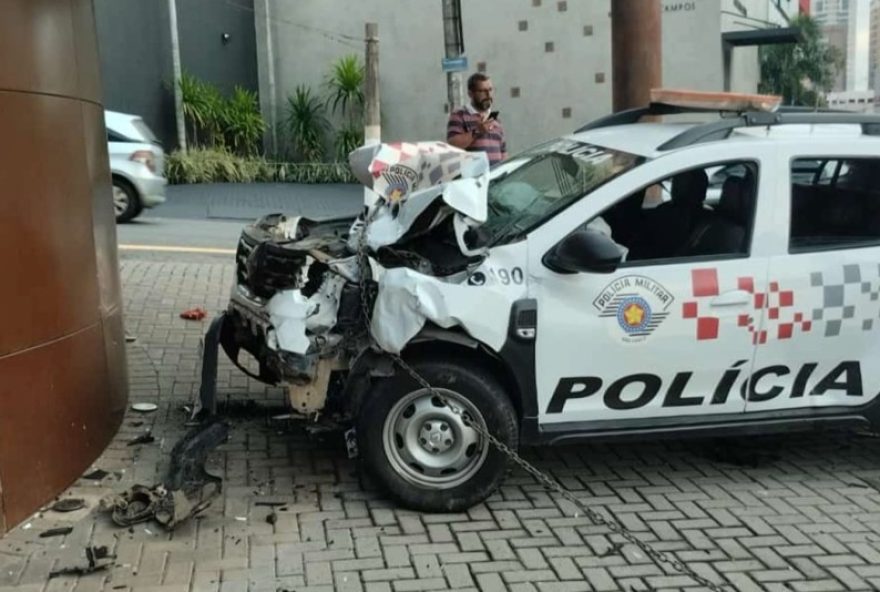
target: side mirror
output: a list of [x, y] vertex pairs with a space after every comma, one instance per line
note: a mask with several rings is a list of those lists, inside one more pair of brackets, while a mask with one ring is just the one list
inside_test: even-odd
[[570, 234], [544, 255], [543, 262], [548, 268], [559, 273], [568, 274], [582, 272], [609, 273], [614, 272], [621, 262], [623, 254], [619, 246], [606, 235], [599, 232], [580, 229]]

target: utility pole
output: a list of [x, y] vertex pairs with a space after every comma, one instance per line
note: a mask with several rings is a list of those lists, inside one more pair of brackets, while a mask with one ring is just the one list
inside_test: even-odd
[[378, 23], [366, 23], [365, 29], [366, 37], [366, 48], [365, 67], [366, 71], [365, 84], [364, 143], [368, 146], [380, 143], [381, 139], [379, 74], [379, 52]]
[[179, 149], [185, 153], [187, 148], [182, 91], [180, 81], [182, 75], [181, 69], [177, 19], [176, 0], [168, 0], [168, 7], [170, 22], [171, 45], [173, 64], [173, 84], [175, 99], [175, 107], [178, 141]]
[[[443, 0], [443, 12], [445, 55], [447, 59], [458, 58], [464, 55], [464, 49], [460, 0]], [[447, 77], [449, 112], [463, 105], [464, 99], [461, 71], [448, 71]]]
[[275, 72], [274, 43], [273, 26], [271, 20], [271, 4], [270, 0], [263, 0], [265, 15], [265, 27], [267, 74], [267, 80], [269, 96], [269, 107], [270, 135], [273, 155], [277, 158], [278, 150], [277, 125], [277, 108]]
[[631, 108], [646, 106], [650, 101], [650, 89], [659, 87], [661, 83], [662, 56], [661, 35], [661, 11], [660, 0], [613, 0], [611, 4], [613, 100], [613, 108], [615, 112]]

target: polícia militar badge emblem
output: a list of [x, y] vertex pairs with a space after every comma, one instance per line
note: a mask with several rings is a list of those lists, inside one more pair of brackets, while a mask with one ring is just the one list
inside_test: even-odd
[[672, 294], [661, 285], [648, 277], [637, 275], [631, 275], [618, 278], [606, 285], [593, 302], [593, 306], [599, 313], [599, 318], [615, 318], [619, 329], [623, 331], [622, 340], [632, 343], [644, 341], [658, 328], [669, 315], [669, 309], [674, 300]]

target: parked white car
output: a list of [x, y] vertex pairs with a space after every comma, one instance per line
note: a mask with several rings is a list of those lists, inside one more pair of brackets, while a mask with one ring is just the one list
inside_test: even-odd
[[151, 208], [165, 202], [166, 180], [164, 176], [164, 152], [157, 138], [140, 116], [105, 110], [105, 123], [108, 138], [108, 149], [113, 186], [113, 199], [117, 222], [127, 222], [139, 215], [144, 208]]

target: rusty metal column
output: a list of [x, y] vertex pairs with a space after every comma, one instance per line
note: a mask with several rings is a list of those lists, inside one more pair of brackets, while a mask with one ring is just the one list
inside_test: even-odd
[[661, 83], [662, 55], [661, 40], [661, 9], [660, 0], [611, 0], [612, 42], [613, 108], [615, 112], [645, 105], [650, 101], [650, 89], [659, 87]]
[[0, 263], [4, 271], [0, 292], [3, 326], [0, 332], [0, 533], [15, 526], [77, 479], [110, 442], [124, 414], [127, 396], [127, 375], [114, 217], [94, 15], [91, 0], [3, 0], [0, 10], [0, 55], [16, 57], [0, 62]]

